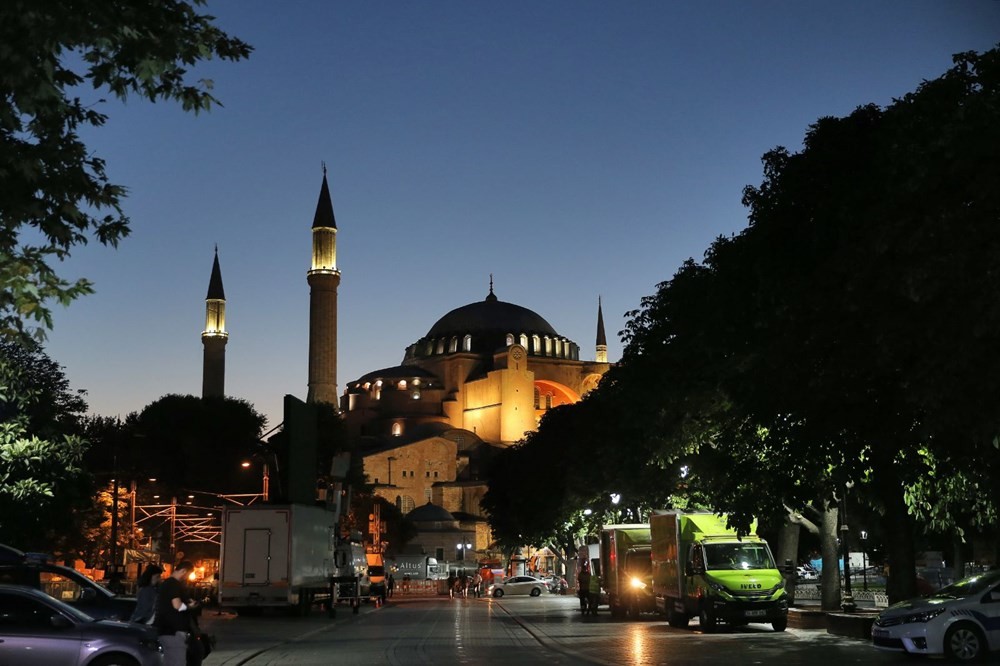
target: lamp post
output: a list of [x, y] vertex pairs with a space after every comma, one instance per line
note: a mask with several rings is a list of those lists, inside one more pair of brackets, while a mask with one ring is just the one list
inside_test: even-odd
[[853, 598], [851, 587], [850, 571], [849, 529], [847, 522], [847, 507], [846, 490], [845, 490], [843, 503], [841, 531], [841, 542], [843, 554], [844, 588], [842, 604], [842, 609], [846, 612], [852, 612], [856, 610], [856, 605]]
[[[265, 459], [259, 457], [262, 465], [262, 488], [261, 497], [264, 503], [269, 501], [269, 487], [270, 483], [269, 464]], [[246, 469], [252, 466], [250, 461], [243, 461], [240, 466]], [[256, 455], [254, 459], [258, 458]]]
[[467, 550], [472, 548], [472, 544], [464, 541], [456, 544], [458, 555], [458, 559], [464, 562], [465, 558], [465, 554]]
[[862, 543], [863, 571], [863, 587], [864, 591], [868, 591], [867, 580], [867, 569], [866, 546], [868, 535], [867, 531], [861, 530], [860, 535]]

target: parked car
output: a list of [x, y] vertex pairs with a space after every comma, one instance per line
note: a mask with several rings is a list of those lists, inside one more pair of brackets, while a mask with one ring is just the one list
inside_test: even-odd
[[878, 649], [920, 655], [944, 655], [955, 661], [971, 661], [983, 658], [988, 652], [1000, 650], [1000, 570], [995, 570], [966, 578], [940, 589], [929, 596], [898, 603], [883, 611], [875, 620], [872, 630], [873, 646]]
[[800, 581], [814, 581], [819, 580], [820, 576], [818, 571], [810, 565], [800, 565], [796, 568], [797, 578]]
[[154, 628], [144, 625], [95, 619], [68, 605], [37, 590], [20, 586], [0, 585], [0, 663], [22, 666], [104, 666], [123, 664], [138, 666], [162, 666], [162, 650]]
[[50, 563], [45, 555], [32, 553], [26, 554], [11, 547], [0, 545], [0, 584], [20, 585], [40, 590], [53, 597], [62, 601], [94, 618], [128, 621], [136, 605], [136, 598], [119, 596], [74, 569]]
[[547, 583], [541, 579], [531, 576], [523, 575], [508, 578], [502, 582], [496, 582], [488, 588], [488, 593], [496, 598], [500, 598], [506, 595], [523, 595], [538, 596], [549, 590]]

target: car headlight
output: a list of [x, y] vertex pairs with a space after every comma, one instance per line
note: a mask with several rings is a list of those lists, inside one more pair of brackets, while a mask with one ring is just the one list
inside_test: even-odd
[[630, 586], [635, 589], [645, 589], [647, 586], [645, 582], [636, 577], [632, 577], [630, 580]]
[[946, 609], [943, 607], [939, 607], [904, 616], [902, 619], [902, 623], [926, 623], [943, 613]]

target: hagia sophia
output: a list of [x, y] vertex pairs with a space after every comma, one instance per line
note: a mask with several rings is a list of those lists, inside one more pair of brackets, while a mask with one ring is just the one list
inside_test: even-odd
[[[536, 428], [545, 410], [580, 400], [610, 368], [602, 311], [598, 301], [594, 361], [582, 360], [580, 346], [554, 329], [542, 316], [525, 307], [498, 299], [491, 280], [485, 299], [457, 307], [441, 317], [404, 350], [400, 364], [374, 370], [348, 382], [342, 394], [337, 389], [337, 292], [341, 278], [336, 262], [336, 223], [325, 168], [312, 228], [312, 263], [307, 275], [310, 297], [307, 401], [338, 404], [354, 447], [363, 457], [364, 472], [377, 494], [397, 506], [416, 526], [419, 534], [407, 548], [451, 561], [458, 542], [472, 547], [458, 557], [472, 560], [487, 549], [492, 539], [479, 503], [488, 486], [484, 473], [492, 455]], [[204, 351], [203, 396], [224, 396], [225, 352], [225, 299], [217, 253], [206, 298], [206, 327], [202, 335]]]

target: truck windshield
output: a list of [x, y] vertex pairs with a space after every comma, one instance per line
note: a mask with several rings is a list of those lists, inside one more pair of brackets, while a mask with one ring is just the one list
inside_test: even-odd
[[776, 568], [770, 553], [765, 544], [758, 543], [723, 543], [719, 544], [705, 544], [705, 549], [706, 570], [739, 570], [772, 569]]

